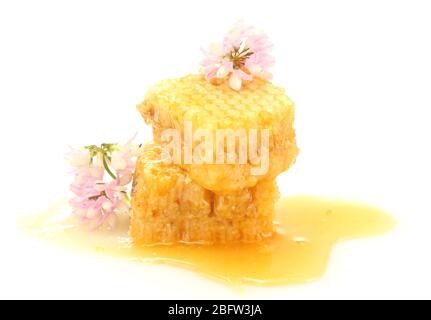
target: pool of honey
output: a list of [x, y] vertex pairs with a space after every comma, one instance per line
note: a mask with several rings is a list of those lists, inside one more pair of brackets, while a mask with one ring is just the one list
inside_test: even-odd
[[76, 224], [69, 214], [67, 203], [58, 203], [42, 214], [24, 218], [19, 224], [24, 231], [32, 235], [78, 250], [89, 250], [130, 260], [173, 265], [193, 270], [202, 274], [233, 284], [270, 285], [281, 285], [305, 282], [321, 277], [324, 273], [333, 247], [339, 241], [382, 234], [394, 227], [394, 221], [390, 216], [378, 209], [363, 204], [305, 196], [296, 196], [281, 199], [276, 206], [277, 234], [272, 238], [256, 244], [214, 245], [181, 244], [169, 246], [164, 245], [141, 247], [134, 246], [127, 232], [129, 223], [127, 218], [121, 219], [114, 230], [102, 230], [90, 231], [84, 226]]

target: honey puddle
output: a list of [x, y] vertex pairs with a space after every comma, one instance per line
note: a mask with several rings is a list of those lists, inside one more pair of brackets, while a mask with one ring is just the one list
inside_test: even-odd
[[307, 196], [295, 196], [281, 199], [276, 206], [278, 230], [277, 235], [258, 244], [214, 245], [201, 245], [181, 244], [173, 246], [134, 247], [127, 233], [129, 223], [126, 218], [119, 222], [114, 231], [103, 230], [89, 231], [86, 227], [75, 224], [69, 215], [69, 209], [67, 203], [56, 204], [44, 213], [23, 219], [20, 223], [20, 227], [29, 234], [78, 250], [89, 250], [108, 255], [145, 262], [169, 264], [193, 270], [208, 276], [234, 284], [269, 285], [281, 285], [305, 282], [321, 277], [325, 271], [333, 247], [339, 241], [382, 234], [392, 229], [395, 223], [391, 217], [380, 210], [366, 205]]

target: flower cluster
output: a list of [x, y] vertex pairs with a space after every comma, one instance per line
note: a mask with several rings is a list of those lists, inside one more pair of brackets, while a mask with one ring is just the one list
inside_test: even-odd
[[132, 178], [136, 159], [140, 152], [140, 148], [129, 141], [126, 145], [110, 144], [103, 144], [100, 146], [93, 145], [87, 146], [81, 149], [73, 149], [66, 155], [66, 159], [73, 168], [74, 180], [71, 185], [70, 188], [75, 196], [69, 201], [74, 213], [82, 223], [88, 223], [91, 228], [97, 228], [106, 222], [110, 227], [114, 226], [117, 214], [127, 214], [130, 206], [128, 191]]
[[242, 22], [238, 22], [235, 26], [225, 37], [221, 44], [212, 44], [207, 50], [203, 50], [205, 58], [201, 63], [201, 69], [203, 73], [208, 81], [229, 78], [229, 84], [232, 89], [240, 91], [243, 81], [251, 81], [254, 76], [265, 79], [269, 79], [273, 76], [266, 70], [274, 64], [274, 60], [270, 53], [272, 46], [267, 35], [256, 30], [255, 28], [247, 26]]

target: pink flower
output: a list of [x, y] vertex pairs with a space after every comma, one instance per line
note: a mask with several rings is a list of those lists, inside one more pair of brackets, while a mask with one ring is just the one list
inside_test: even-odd
[[228, 33], [224, 38], [222, 44], [213, 44], [206, 50], [202, 50], [206, 57], [201, 63], [201, 70], [207, 80], [220, 79], [229, 78], [228, 82], [231, 88], [235, 90], [240, 90], [243, 81], [251, 81], [254, 76], [265, 79], [269, 79], [273, 76], [266, 70], [274, 64], [274, 60], [270, 53], [272, 46], [267, 35], [257, 31], [254, 27], [246, 26], [243, 22], [239, 22]]
[[[82, 223], [88, 223], [92, 229], [99, 227], [107, 222], [110, 227], [114, 227], [115, 222], [117, 215], [123, 214], [127, 214], [129, 210], [129, 196], [128, 198], [129, 187], [135, 167], [135, 161], [141, 150], [139, 146], [135, 146], [131, 140], [122, 146], [115, 144], [103, 144], [99, 147], [94, 145], [85, 147], [81, 150], [72, 149], [66, 157], [73, 168], [74, 180], [69, 188], [73, 192], [74, 196], [69, 202], [72, 208], [73, 214], [77, 216]], [[107, 177], [111, 181], [106, 181]]]
[[69, 201], [73, 209], [73, 213], [80, 219], [81, 223], [90, 223], [92, 228], [97, 228], [109, 219], [110, 226], [113, 227], [115, 222], [115, 216], [118, 214], [124, 214], [128, 212], [129, 206], [127, 203], [127, 189], [125, 186], [121, 186], [119, 179], [114, 180], [108, 183], [99, 182], [90, 179], [85, 181], [85, 184], [74, 189], [76, 196]]

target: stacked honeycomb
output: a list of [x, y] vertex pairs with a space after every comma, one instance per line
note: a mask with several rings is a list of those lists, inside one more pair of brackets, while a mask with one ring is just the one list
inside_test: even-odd
[[[150, 89], [145, 98], [138, 108], [145, 121], [153, 127], [154, 143], [147, 145], [143, 154], [138, 161], [135, 173], [131, 215], [131, 235], [136, 242], [147, 244], [185, 242], [222, 243], [236, 241], [255, 241], [271, 235], [273, 231], [273, 211], [278, 192], [274, 177], [291, 167], [298, 153], [293, 125], [294, 107], [290, 99], [285, 95], [284, 90], [264, 80], [256, 79], [248, 83], [238, 92], [233, 90], [226, 84], [214, 85], [207, 82], [199, 75], [189, 75], [182, 78], [163, 81]], [[186, 121], [192, 125], [192, 133], [199, 129], [204, 129], [215, 134], [217, 129], [247, 130], [256, 129], [268, 129], [269, 168], [263, 174], [255, 175], [252, 169], [258, 166], [252, 159], [242, 164], [216, 164], [210, 163], [194, 164], [166, 164], [161, 160], [162, 133], [166, 129], [177, 129], [184, 137]], [[238, 160], [240, 150], [237, 147], [234, 151]]]

